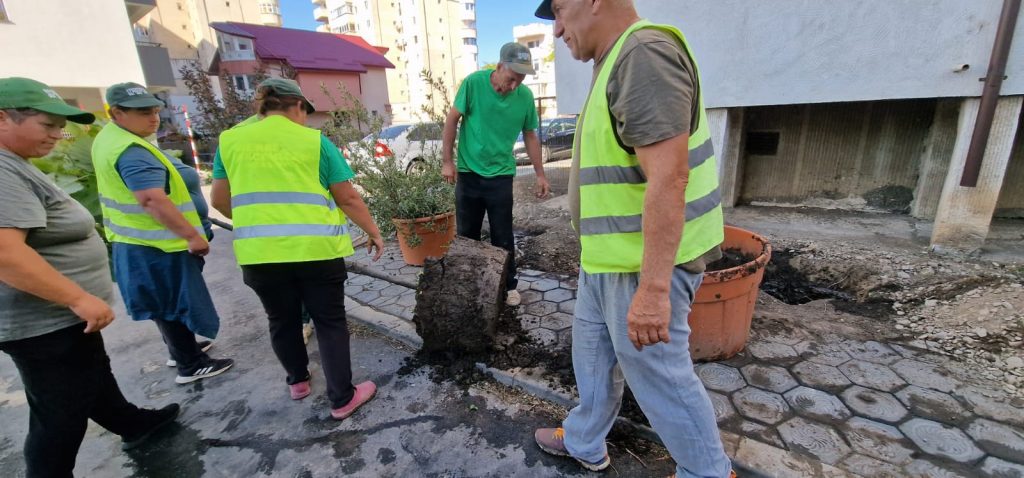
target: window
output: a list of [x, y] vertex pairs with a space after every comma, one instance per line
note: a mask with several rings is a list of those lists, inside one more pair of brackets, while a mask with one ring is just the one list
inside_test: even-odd
[[533, 62], [533, 66], [534, 70], [538, 71], [541, 69], [541, 65], [540, 60], [536, 59], [534, 59]]
[[540, 47], [540, 43], [539, 39], [534, 41], [530, 41], [527, 43], [527, 47], [531, 49]]
[[250, 75], [234, 75], [231, 77], [235, 87], [239, 92], [246, 93], [252, 93], [255, 89], [255, 80], [254, 76]]
[[477, 44], [477, 39], [472, 37], [468, 38], [464, 38], [464, 45], [469, 45], [476, 46]]
[[250, 45], [246, 42], [239, 42], [238, 47], [239, 51], [246, 51], [250, 49]]
[[410, 142], [415, 141], [441, 141], [443, 129], [440, 124], [430, 123], [428, 124], [422, 124], [417, 126], [408, 134], [407, 138]]
[[475, 9], [475, 4], [473, 3], [465, 3], [465, 9], [468, 11], [474, 11]]

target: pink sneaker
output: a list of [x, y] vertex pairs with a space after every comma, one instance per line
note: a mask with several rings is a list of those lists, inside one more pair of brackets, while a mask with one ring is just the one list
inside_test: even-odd
[[331, 414], [332, 418], [336, 420], [343, 420], [352, 415], [355, 411], [374, 397], [377, 389], [376, 385], [370, 381], [365, 381], [355, 386], [355, 394], [348, 404], [340, 408], [332, 409]]
[[290, 385], [289, 386], [291, 398], [294, 400], [300, 400], [310, 395], [311, 394], [310, 379], [305, 381]]

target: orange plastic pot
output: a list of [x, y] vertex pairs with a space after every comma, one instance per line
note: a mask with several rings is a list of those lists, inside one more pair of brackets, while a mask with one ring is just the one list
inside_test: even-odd
[[[448, 246], [455, 236], [456, 231], [455, 214], [451, 212], [435, 216], [408, 220], [404, 219], [391, 219], [397, 228], [399, 245], [404, 260], [408, 265], [423, 266], [427, 257], [442, 257], [446, 252]], [[409, 238], [413, 232], [422, 240], [414, 247], [409, 244]]]
[[693, 360], [721, 360], [734, 356], [744, 348], [748, 340], [753, 313], [765, 267], [771, 257], [771, 246], [764, 238], [750, 231], [726, 225], [722, 250], [737, 249], [748, 255], [756, 257], [753, 261], [733, 268], [706, 272], [702, 285], [698, 288], [688, 321], [691, 328], [690, 349]]

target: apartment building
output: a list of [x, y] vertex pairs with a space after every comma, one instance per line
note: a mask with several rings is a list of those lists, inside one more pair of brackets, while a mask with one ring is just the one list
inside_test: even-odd
[[546, 23], [530, 23], [532, 24], [513, 26], [513, 33], [514, 41], [526, 47], [530, 50], [536, 75], [527, 76], [523, 84], [532, 90], [534, 96], [538, 101], [539, 115], [544, 118], [557, 117], [555, 71], [553, 25]]
[[[217, 51], [217, 33], [210, 23], [217, 22], [235, 22], [279, 27], [283, 23], [278, 0], [143, 0], [154, 7], [135, 24], [135, 41], [141, 45], [165, 50], [173, 77], [170, 85], [162, 95], [169, 107], [165, 113], [166, 118], [173, 121], [183, 130], [184, 124], [183, 105], [194, 112], [195, 106], [184, 83], [181, 79], [180, 70], [187, 62], [197, 61], [203, 69], [209, 68]], [[218, 88], [218, 81], [213, 85]]]
[[389, 95], [392, 107], [392, 121], [398, 123], [424, 120], [423, 106], [431, 107], [443, 112], [448, 106], [439, 95], [433, 94], [420, 75], [426, 69], [447, 88], [452, 99], [459, 84], [464, 77], [476, 70], [478, 61], [475, 0], [312, 0], [315, 19], [322, 23], [317, 31], [358, 35], [373, 44], [388, 48], [387, 59], [396, 66], [387, 72]]
[[69, 103], [91, 112], [102, 112], [105, 89], [115, 83], [131, 81], [157, 88], [172, 82], [166, 51], [135, 43], [132, 32], [133, 25], [154, 8], [154, 0], [94, 0], [87, 2], [59, 0], [0, 0], [0, 49], [2, 56], [0, 63], [0, 77], [19, 76], [32, 78], [50, 85]]

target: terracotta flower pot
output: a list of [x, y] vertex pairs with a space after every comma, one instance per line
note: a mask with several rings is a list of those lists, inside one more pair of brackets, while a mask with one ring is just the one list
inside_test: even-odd
[[[398, 242], [405, 262], [410, 265], [423, 266], [427, 257], [442, 257], [445, 253], [449, 244], [455, 237], [456, 227], [454, 211], [430, 217], [411, 219], [391, 219], [397, 229]], [[413, 231], [421, 238], [420, 243], [414, 247], [410, 245], [409, 237]]]
[[688, 321], [691, 328], [690, 350], [693, 360], [720, 360], [732, 357], [743, 349], [748, 339], [753, 313], [765, 267], [771, 257], [771, 246], [764, 238], [750, 231], [726, 225], [722, 249], [738, 249], [744, 253], [756, 257], [754, 261], [732, 268], [705, 273], [703, 283], [698, 289]]

